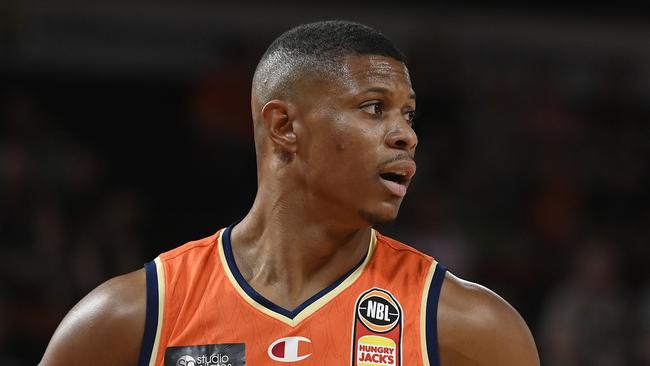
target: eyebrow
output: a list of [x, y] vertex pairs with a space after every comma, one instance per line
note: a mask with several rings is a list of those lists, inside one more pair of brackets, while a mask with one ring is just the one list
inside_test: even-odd
[[[384, 94], [393, 94], [391, 90], [387, 88], [379, 87], [372, 87], [367, 89], [363, 92], [376, 92]], [[411, 93], [409, 96], [409, 99], [413, 99], [414, 100], [416, 99], [416, 95], [415, 93]]]

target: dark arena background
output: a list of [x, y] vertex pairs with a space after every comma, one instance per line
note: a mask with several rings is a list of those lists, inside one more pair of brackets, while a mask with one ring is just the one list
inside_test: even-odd
[[418, 101], [418, 172], [396, 222], [379, 229], [443, 261], [456, 274], [494, 289], [519, 310], [535, 334], [543, 366], [650, 365], [650, 17], [620, 2], [549, 4], [545, 2], [455, 2], [424, 5], [414, 1], [339, 3], [280, 2], [273, 5], [245, 0], [223, 5], [214, 1], [68, 1], [4, 0], [0, 8], [0, 365], [36, 365], [60, 319], [82, 296], [108, 278], [137, 269], [161, 252], [193, 239], [204, 237], [244, 216], [254, 197], [256, 180], [248, 90], [256, 62], [270, 41], [289, 27], [310, 21], [339, 18], [363, 22], [385, 32], [407, 54]]

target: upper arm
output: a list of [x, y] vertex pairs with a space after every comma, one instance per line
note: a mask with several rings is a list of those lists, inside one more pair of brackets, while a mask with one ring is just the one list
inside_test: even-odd
[[46, 366], [81, 364], [88, 362], [94, 365], [137, 365], [144, 328], [146, 308], [146, 290], [144, 270], [139, 270], [110, 280], [96, 288], [85, 297], [67, 314], [54, 333], [40, 364]]
[[448, 273], [443, 284], [438, 314], [438, 339], [442, 366], [482, 365], [499, 366], [539, 366], [539, 358], [531, 332], [519, 313], [508, 303], [489, 289], [460, 279]]

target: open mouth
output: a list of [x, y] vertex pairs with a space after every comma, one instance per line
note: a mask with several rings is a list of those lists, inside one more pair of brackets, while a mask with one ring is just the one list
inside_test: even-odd
[[416, 169], [414, 161], [402, 159], [403, 160], [396, 160], [382, 166], [379, 173], [379, 177], [381, 181], [388, 190], [390, 192], [395, 196], [400, 197], [404, 197], [405, 195], [411, 179], [415, 173]]
[[386, 172], [378, 174], [382, 181], [388, 190], [395, 196], [400, 197], [404, 197], [406, 193], [408, 185], [411, 175], [407, 172]]
[[405, 173], [397, 172], [386, 172], [380, 174], [380, 177], [385, 180], [401, 184], [405, 183], [408, 179], [408, 174], [404, 172]]

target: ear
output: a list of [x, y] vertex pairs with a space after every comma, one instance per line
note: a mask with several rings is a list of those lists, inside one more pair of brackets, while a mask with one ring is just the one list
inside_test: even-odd
[[293, 155], [297, 150], [297, 137], [294, 131], [293, 118], [293, 113], [291, 106], [285, 102], [280, 100], [271, 100], [264, 105], [261, 115], [263, 122], [274, 145], [274, 150], [279, 150], [281, 153]]

